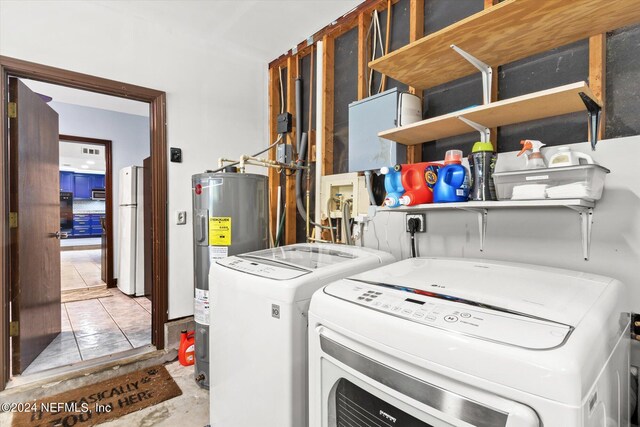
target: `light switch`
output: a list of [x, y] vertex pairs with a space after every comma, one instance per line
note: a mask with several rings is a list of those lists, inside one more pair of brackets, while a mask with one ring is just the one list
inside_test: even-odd
[[176, 224], [179, 225], [185, 225], [187, 222], [187, 215], [186, 211], [177, 211], [176, 214]]

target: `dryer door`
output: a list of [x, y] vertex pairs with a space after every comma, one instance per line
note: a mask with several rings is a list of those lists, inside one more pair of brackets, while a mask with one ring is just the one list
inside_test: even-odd
[[354, 425], [366, 427], [439, 427], [443, 426], [486, 427], [537, 427], [541, 425], [538, 416], [530, 407], [508, 400], [485, 391], [480, 396], [476, 392], [472, 398], [406, 373], [379, 361], [372, 348], [371, 353], [363, 351], [362, 345], [356, 345], [347, 338], [323, 327], [319, 327], [319, 342], [322, 354], [321, 369], [322, 427], [336, 427]]

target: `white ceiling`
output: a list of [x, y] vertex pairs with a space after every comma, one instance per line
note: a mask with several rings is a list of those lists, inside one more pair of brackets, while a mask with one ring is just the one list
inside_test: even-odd
[[[112, 1], [93, 1], [97, 5], [160, 26], [166, 31], [193, 42], [224, 50], [231, 50], [239, 54], [250, 56], [260, 62], [268, 63], [349, 11], [359, 4], [361, 0], [220, 0]], [[36, 92], [51, 97], [53, 101], [149, 117], [149, 106], [145, 103], [24, 79], [25, 84]], [[211, 52], [221, 52], [217, 49]]]
[[[60, 170], [77, 172], [96, 173], [104, 173], [106, 170], [104, 147], [100, 145], [80, 143], [76, 143], [60, 141], [59, 153], [60, 163]], [[87, 154], [83, 153], [83, 148], [92, 149], [97, 149], [101, 152], [98, 155], [94, 154]]]
[[363, 0], [206, 0], [158, 1], [154, 2], [135, 0], [131, 1], [96, 1], [103, 7], [132, 15], [139, 19], [163, 26], [166, 30], [212, 46], [225, 46], [267, 63], [274, 59], [357, 6]]

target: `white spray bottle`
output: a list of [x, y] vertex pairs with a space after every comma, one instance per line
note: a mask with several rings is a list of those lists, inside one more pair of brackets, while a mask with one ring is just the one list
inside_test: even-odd
[[545, 144], [540, 141], [536, 140], [523, 140], [519, 142], [523, 146], [521, 150], [516, 156], [521, 156], [522, 154], [526, 154], [526, 160], [525, 169], [533, 169], [544, 168], [546, 167], [545, 162], [540, 150]]

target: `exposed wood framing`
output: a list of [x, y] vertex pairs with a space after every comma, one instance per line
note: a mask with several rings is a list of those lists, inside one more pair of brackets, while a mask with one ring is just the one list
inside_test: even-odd
[[365, 12], [359, 14], [358, 19], [358, 100], [364, 99], [367, 95], [368, 71], [369, 71], [368, 64], [368, 55], [367, 34], [371, 21], [371, 13], [363, 13]]
[[[492, 102], [498, 101], [498, 67], [492, 67], [492, 76], [490, 100]], [[492, 144], [495, 151], [497, 151], [497, 145], [498, 137], [497, 128], [490, 128], [490, 140]], [[484, 10], [491, 7], [499, 2], [499, 0], [484, 0]]]
[[[388, 55], [390, 48], [391, 30], [392, 8], [392, 4], [391, 0], [387, 0], [387, 13], [385, 41], [385, 46], [384, 53]], [[386, 82], [387, 76], [384, 74], [382, 74], [381, 79], [381, 92], [384, 92], [386, 89]]]
[[[409, 43], [413, 42], [423, 37], [424, 33], [424, 0], [410, 0], [410, 18]], [[407, 147], [407, 163], [417, 163], [422, 161], [422, 144]], [[409, 92], [417, 95], [422, 99], [423, 95], [423, 91], [414, 87], [409, 87]]]
[[[277, 138], [277, 116], [280, 112], [279, 77], [280, 79], [278, 68], [274, 67], [269, 70], [269, 133], [270, 137], [269, 144], [273, 143]], [[270, 229], [272, 238], [275, 242], [277, 231], [276, 215], [277, 209], [277, 195], [279, 183], [279, 175], [276, 169], [268, 168], [269, 178], [270, 200]], [[276, 153], [276, 149], [271, 149], [269, 153], [269, 158], [275, 161]]]
[[[387, 6], [387, 0], [365, 0], [356, 7], [317, 32], [305, 40], [301, 42], [293, 49], [291, 49], [279, 57], [269, 63], [269, 68], [280, 66], [284, 64], [289, 56], [297, 54], [301, 56], [305, 56], [313, 43], [322, 39], [326, 36], [331, 36], [334, 38], [348, 31], [358, 25], [358, 20], [361, 13], [371, 14], [375, 10], [384, 10]], [[400, 0], [391, 0], [391, 5], [396, 3]]]
[[323, 141], [323, 154], [322, 175], [331, 175], [333, 172], [333, 155], [334, 151], [333, 144], [334, 116], [334, 38], [330, 36], [323, 36], [323, 74], [324, 78], [322, 94], [323, 98], [323, 107], [322, 116], [324, 140]]
[[[297, 153], [295, 135], [296, 135], [295, 96], [295, 82], [298, 75], [298, 55], [288, 57], [287, 64], [287, 91], [286, 108], [292, 115], [292, 130], [287, 136], [287, 144], [292, 145], [292, 153]], [[285, 244], [293, 244], [297, 242], [296, 237], [296, 218], [297, 220], [295, 193], [295, 175], [286, 176], [286, 191], [283, 192], [283, 197], [286, 205], [285, 208], [286, 215], [285, 222]]]
[[606, 34], [599, 34], [589, 38], [589, 85], [595, 97], [601, 101], [603, 106], [601, 114], [601, 124], [599, 128], [598, 139], [604, 139], [605, 121], [605, 110], [604, 106], [606, 95]]

